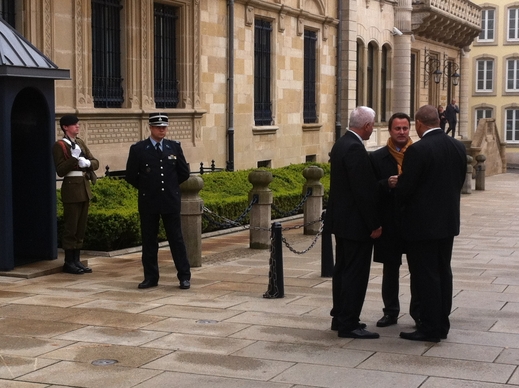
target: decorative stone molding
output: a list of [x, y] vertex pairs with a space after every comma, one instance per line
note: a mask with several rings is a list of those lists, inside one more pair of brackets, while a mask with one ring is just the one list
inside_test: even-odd
[[254, 7], [250, 6], [247, 6], [245, 10], [245, 25], [250, 27], [251, 26], [253, 25], [255, 16]]
[[140, 38], [141, 40], [141, 75], [141, 82], [142, 86], [141, 97], [143, 108], [148, 109], [154, 108], [154, 101], [151, 77], [152, 71], [152, 61], [150, 60], [149, 45], [149, 39], [153, 39], [147, 34], [150, 29], [149, 21], [151, 18], [149, 0], [143, 0], [141, 3], [141, 7], [140, 12], [142, 27], [140, 30], [141, 34]]
[[298, 36], [302, 36], [304, 33], [304, 19], [302, 17], [298, 17], [297, 20], [297, 34]]
[[43, 23], [44, 27], [43, 40], [43, 52], [48, 58], [52, 58], [53, 48], [53, 42], [52, 37], [53, 33], [52, 22], [52, 8], [50, 0], [45, 0], [43, 6]]
[[84, 107], [92, 108], [93, 104], [91, 93], [91, 70], [90, 63], [91, 53], [87, 51], [89, 46], [85, 40], [88, 35], [85, 31], [88, 31], [89, 23], [89, 18], [86, 17], [87, 13], [87, 7], [89, 7], [89, 2], [81, 0], [76, 0], [74, 12], [75, 16], [75, 28], [76, 32], [75, 37], [75, 74], [76, 100], [76, 104], [77, 108]]
[[282, 33], [283, 32], [285, 31], [285, 21], [286, 13], [282, 13], [281, 10], [278, 16], [278, 31]]

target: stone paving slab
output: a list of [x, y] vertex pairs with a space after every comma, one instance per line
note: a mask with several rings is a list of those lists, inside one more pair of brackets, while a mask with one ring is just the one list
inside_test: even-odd
[[341, 388], [347, 387], [364, 388], [382, 387], [389, 388], [418, 388], [425, 381], [427, 377], [416, 374], [410, 374], [378, 371], [377, 373], [367, 370], [316, 365], [300, 363], [296, 365], [288, 370], [275, 377], [273, 381], [314, 387]]
[[50, 360], [39, 358], [26, 357], [8, 356], [2, 356], [0, 366], [0, 379], [15, 379], [20, 376], [25, 375], [35, 370], [46, 367], [58, 361], [54, 360]]
[[257, 359], [259, 358], [230, 356], [232, 355], [223, 356], [216, 354], [206, 353], [184, 352], [178, 351], [150, 363], [143, 367], [148, 368], [189, 373], [195, 370], [202, 375], [229, 377], [256, 380], [268, 381], [294, 365], [294, 363]]
[[184, 388], [198, 388], [202, 387], [219, 388], [297, 388], [290, 384], [286, 384], [258, 381], [253, 380], [235, 379], [217, 376], [209, 376], [195, 375], [187, 373], [165, 372], [141, 384], [136, 385], [135, 388], [151, 388], [176, 386]]
[[4, 388], [48, 388], [52, 387], [47, 384], [40, 384], [34, 383], [20, 382], [11, 380], [1, 379], [0, 377], [0, 386]]
[[136, 346], [125, 346], [108, 344], [92, 343], [75, 343], [50, 352], [45, 355], [45, 358], [91, 364], [93, 362], [97, 360], [117, 360], [117, 366], [123, 366], [137, 368], [154, 360], [164, 356], [170, 353], [168, 350], [144, 348]]
[[24, 375], [23, 378], [25, 381], [42, 382], [65, 386], [93, 388], [107, 387], [120, 388], [132, 387], [136, 384], [148, 380], [161, 372], [148, 369], [124, 367], [115, 365], [107, 366], [94, 366], [90, 364], [75, 362], [62, 361], [49, 366]]

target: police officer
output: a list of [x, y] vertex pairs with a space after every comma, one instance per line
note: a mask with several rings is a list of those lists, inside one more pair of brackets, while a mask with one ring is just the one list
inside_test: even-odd
[[53, 157], [57, 174], [64, 179], [61, 188], [61, 195], [63, 206], [64, 229], [62, 239], [62, 246], [65, 252], [65, 260], [63, 271], [72, 274], [92, 273], [91, 269], [83, 265], [80, 260], [80, 249], [82, 248], [86, 227], [89, 204], [92, 195], [89, 180], [96, 176], [93, 171], [98, 169], [100, 163], [94, 157], [84, 142], [78, 137], [79, 131], [79, 119], [74, 115], [64, 115], [60, 120], [60, 126], [64, 134], [63, 139], [57, 141], [53, 147]]
[[138, 206], [140, 217], [142, 241], [142, 261], [144, 272], [144, 281], [139, 284], [137, 288], [144, 289], [157, 286], [159, 278], [158, 255], [158, 244], [157, 239], [160, 218], [162, 218], [181, 289], [186, 289], [190, 288], [191, 273], [181, 229], [181, 219], [180, 215], [181, 197], [179, 185], [189, 178], [189, 169], [179, 142], [166, 139], [168, 124], [168, 116], [163, 113], [154, 113], [149, 115], [149, 122], [150, 134], [149, 138], [132, 145], [130, 149], [126, 167], [126, 181], [138, 189]]

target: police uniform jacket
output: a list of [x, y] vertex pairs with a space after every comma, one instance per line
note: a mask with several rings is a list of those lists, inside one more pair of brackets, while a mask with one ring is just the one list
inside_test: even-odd
[[[91, 161], [91, 166], [87, 168], [79, 168], [77, 159], [71, 156], [71, 145], [63, 140], [58, 140], [54, 145], [52, 151], [56, 172], [59, 177], [64, 177], [63, 183], [61, 187], [61, 195], [63, 203], [72, 203], [89, 201], [92, 197], [92, 194], [89, 182], [84, 172], [97, 170], [99, 167], [99, 161], [95, 159], [85, 143], [80, 139], [76, 137], [76, 144], [78, 144], [82, 151], [82, 156]], [[80, 176], [66, 176], [70, 173], [75, 171], [84, 173]]]
[[131, 146], [126, 167], [126, 181], [138, 189], [138, 202], [139, 212], [146, 212], [152, 214], [164, 214], [176, 212], [180, 212], [181, 196], [179, 185], [189, 178], [189, 169], [182, 150], [180, 142], [166, 139], [162, 140], [162, 157], [159, 156], [150, 139], [149, 138]]

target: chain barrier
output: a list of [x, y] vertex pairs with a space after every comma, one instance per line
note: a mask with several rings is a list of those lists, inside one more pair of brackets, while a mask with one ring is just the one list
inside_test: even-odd
[[[211, 224], [223, 229], [239, 226], [243, 226], [246, 230], [248, 225], [242, 225], [241, 223], [243, 220], [251, 210], [254, 204], [258, 203], [259, 197], [256, 195], [254, 195], [250, 203], [243, 213], [235, 220], [231, 220], [224, 217], [213, 212], [205, 206], [203, 206], [203, 211], [202, 216]], [[210, 216], [220, 219], [225, 222], [219, 222]]]
[[292, 252], [296, 254], [304, 254], [311, 250], [314, 247], [322, 233], [324, 226], [324, 221], [321, 219], [314, 221], [306, 225], [302, 225], [290, 228], [284, 229], [285, 230], [296, 229], [300, 228], [304, 226], [308, 226], [316, 223], [319, 222], [321, 223], [318, 233], [315, 236], [312, 242], [309, 246], [309, 247], [301, 251], [299, 251], [294, 248], [288, 243], [284, 237], [282, 237], [282, 241], [285, 246]]
[[280, 214], [280, 218], [291, 216], [299, 213], [304, 204], [307, 200], [312, 194], [312, 189], [310, 186], [299, 204], [293, 209], [289, 211], [285, 212], [284, 212], [280, 209], [279, 209], [273, 202], [271, 206], [273, 211], [275, 211], [279, 216]]

